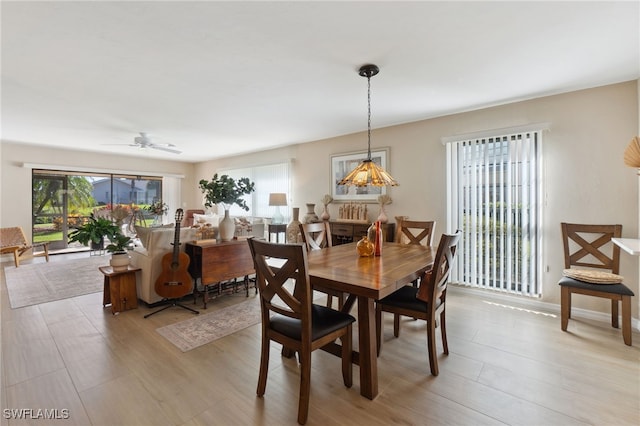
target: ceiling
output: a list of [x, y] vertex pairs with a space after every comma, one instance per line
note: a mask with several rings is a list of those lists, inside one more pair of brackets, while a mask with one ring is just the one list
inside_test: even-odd
[[[640, 75], [640, 2], [181, 2], [0, 2], [2, 46], [2, 141], [195, 162], [359, 132], [367, 129], [367, 80], [356, 73], [361, 65], [374, 62], [382, 71], [371, 79], [373, 129], [559, 93], [637, 79]], [[143, 131], [157, 144], [174, 144], [181, 154], [128, 146]]]

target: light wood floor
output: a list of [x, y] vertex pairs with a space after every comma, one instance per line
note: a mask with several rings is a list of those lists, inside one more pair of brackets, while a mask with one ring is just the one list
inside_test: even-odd
[[[354, 386], [347, 390], [342, 383], [339, 359], [323, 352], [314, 352], [309, 425], [468, 425], [491, 424], [530, 425], [637, 425], [640, 419], [640, 334], [634, 333], [634, 347], [624, 345], [619, 330], [611, 329], [607, 324], [581, 319], [570, 320], [569, 333], [560, 331], [560, 319], [552, 313], [537, 313], [456, 290], [450, 292], [447, 304], [447, 324], [450, 355], [444, 356], [439, 345], [440, 376], [430, 376], [423, 322], [404, 320], [400, 339], [393, 339], [391, 316], [386, 317], [383, 351], [379, 359], [379, 395], [373, 402], [359, 395], [358, 367], [354, 367]], [[12, 310], [9, 306], [3, 272], [0, 290], [2, 346], [2, 415], [0, 425], [295, 425], [299, 383], [296, 361], [279, 357], [279, 347], [273, 345], [266, 397], [256, 398], [259, 357], [259, 324], [184, 354], [155, 332], [156, 328], [193, 316], [189, 312], [174, 308], [144, 320], [142, 315], [151, 311], [144, 306], [115, 316], [101, 306], [102, 293]], [[10, 420], [6, 409], [43, 409], [69, 410], [69, 420]], [[208, 311], [244, 300], [244, 295], [232, 295], [211, 301]], [[62, 256], [53, 256], [51, 262], [59, 261]]]

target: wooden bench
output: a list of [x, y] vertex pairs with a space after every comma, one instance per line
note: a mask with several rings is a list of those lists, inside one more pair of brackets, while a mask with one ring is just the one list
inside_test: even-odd
[[44, 252], [34, 252], [31, 254], [35, 257], [45, 256], [47, 263], [49, 260], [48, 243], [43, 243], [29, 244], [21, 227], [11, 227], [9, 228], [0, 228], [0, 254], [4, 254], [13, 253], [15, 266], [18, 267], [20, 262], [20, 258], [28, 251], [37, 247], [43, 247]]

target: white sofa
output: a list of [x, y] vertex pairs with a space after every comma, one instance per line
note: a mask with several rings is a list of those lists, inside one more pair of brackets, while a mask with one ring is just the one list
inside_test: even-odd
[[[143, 232], [139, 232], [139, 236], [143, 241], [144, 247], [136, 247], [130, 253], [132, 265], [143, 269], [137, 273], [137, 295], [139, 299], [149, 304], [156, 303], [164, 299], [155, 292], [155, 282], [162, 271], [162, 259], [165, 254], [169, 253], [173, 253], [173, 243], [175, 235], [175, 228], [172, 225], [160, 228], [150, 228], [142, 236]], [[186, 243], [194, 240], [196, 236], [196, 230], [193, 228], [180, 228], [180, 250], [184, 253]]]

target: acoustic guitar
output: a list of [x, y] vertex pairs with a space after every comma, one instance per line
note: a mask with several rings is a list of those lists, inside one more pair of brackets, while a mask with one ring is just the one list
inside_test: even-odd
[[162, 272], [155, 282], [155, 290], [157, 294], [166, 299], [178, 299], [191, 293], [193, 288], [192, 278], [188, 272], [188, 268], [190, 261], [189, 256], [180, 250], [180, 224], [183, 218], [183, 209], [177, 209], [175, 219], [175, 233], [173, 245], [173, 253], [168, 253], [163, 256], [162, 261]]

